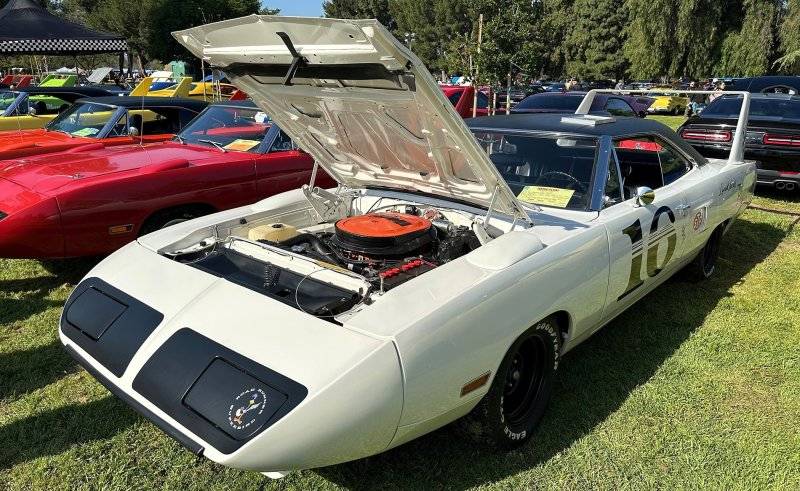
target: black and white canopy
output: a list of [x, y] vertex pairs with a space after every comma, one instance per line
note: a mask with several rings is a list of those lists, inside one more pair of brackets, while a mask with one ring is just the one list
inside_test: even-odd
[[128, 47], [125, 39], [119, 35], [103, 32], [95, 31], [52, 14], [45, 9], [38, 0], [10, 0], [0, 11], [0, 54], [31, 54], [68, 55], [102, 53], [127, 51]]

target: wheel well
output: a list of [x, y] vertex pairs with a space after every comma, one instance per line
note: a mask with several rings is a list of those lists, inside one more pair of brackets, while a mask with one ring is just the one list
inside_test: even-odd
[[570, 331], [571, 326], [570, 323], [570, 316], [568, 312], [562, 310], [554, 313], [552, 316], [556, 322], [559, 329], [559, 332], [563, 339], [566, 339]]
[[164, 208], [153, 212], [144, 220], [139, 228], [139, 236], [144, 231], [151, 232], [150, 228], [156, 223], [168, 217], [183, 214], [190, 214], [194, 216], [201, 216], [216, 212], [217, 208], [205, 203], [188, 203]]

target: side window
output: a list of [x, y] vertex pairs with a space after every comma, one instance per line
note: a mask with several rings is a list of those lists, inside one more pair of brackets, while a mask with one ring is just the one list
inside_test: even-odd
[[688, 160], [668, 145], [662, 145], [662, 149], [659, 154], [664, 184], [667, 185], [675, 181], [685, 174], [692, 167]]
[[659, 137], [648, 136], [625, 138], [615, 141], [615, 149], [619, 159], [625, 197], [627, 200], [633, 196], [637, 187], [644, 186], [654, 189], [667, 185], [675, 181], [685, 174], [691, 167], [690, 162]]
[[108, 137], [118, 136], [124, 136], [128, 135], [128, 131], [129, 127], [128, 117], [127, 112], [120, 117], [112, 127], [109, 132]]
[[628, 103], [620, 99], [616, 98], [611, 98], [607, 101], [606, 110], [613, 116], [630, 117], [637, 116], [633, 110]]
[[448, 98], [453, 106], [457, 105], [460, 99], [463, 92], [464, 91], [457, 91], [448, 96]]
[[488, 109], [489, 105], [489, 100], [487, 96], [483, 93], [481, 92], [477, 92], [477, 108], [482, 109]]
[[270, 153], [275, 152], [289, 151], [295, 149], [295, 146], [291, 139], [281, 130], [269, 150]]

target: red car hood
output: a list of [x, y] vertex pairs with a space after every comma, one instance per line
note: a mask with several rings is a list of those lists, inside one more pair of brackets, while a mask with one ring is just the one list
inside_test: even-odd
[[[188, 166], [193, 163], [217, 156], [221, 153], [212, 147], [187, 145], [171, 142], [142, 146], [134, 145], [95, 148], [94, 144], [83, 152], [80, 147], [72, 151], [13, 160], [0, 161], [0, 177], [42, 194], [47, 194], [69, 183], [110, 174], [141, 169], [143, 171], [150, 169], [157, 171]], [[232, 159], [237, 153], [231, 152], [227, 154]]]
[[20, 149], [29, 147], [68, 143], [77, 145], [96, 142], [97, 140], [89, 138], [75, 136], [71, 137], [64, 133], [39, 129], [27, 130], [0, 133], [0, 152]]

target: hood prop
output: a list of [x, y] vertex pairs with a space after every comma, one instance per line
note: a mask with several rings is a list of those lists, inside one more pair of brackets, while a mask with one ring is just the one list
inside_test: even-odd
[[301, 66], [306, 66], [308, 62], [306, 58], [300, 55], [295, 48], [291, 40], [286, 32], [276, 32], [276, 33], [284, 43], [292, 56], [292, 61], [286, 74], [283, 81], [283, 85], [287, 86], [291, 86], [292, 82], [297, 70]]

